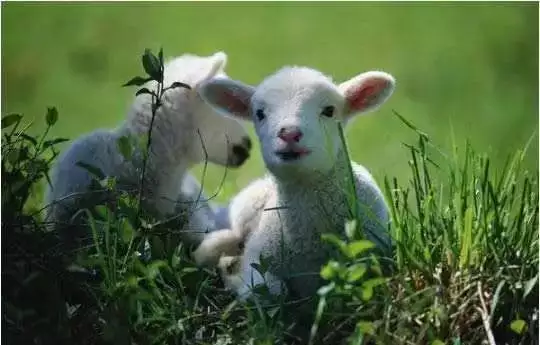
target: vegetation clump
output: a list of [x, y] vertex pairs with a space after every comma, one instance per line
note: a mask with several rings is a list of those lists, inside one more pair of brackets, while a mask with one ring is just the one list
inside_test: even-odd
[[[397, 113], [404, 123], [417, 133], [418, 141], [413, 145], [406, 144], [412, 177], [406, 182], [388, 177], [383, 182], [392, 220], [391, 231], [395, 244], [392, 272], [379, 272], [377, 261], [361, 258], [362, 249], [351, 256], [351, 248], [358, 248], [358, 238], [328, 239], [339, 251], [320, 271], [325, 283], [316, 296], [318, 305], [309, 336], [299, 341], [291, 330], [295, 321], [288, 318], [285, 311], [301, 302], [238, 305], [231, 292], [224, 290], [216, 271], [195, 268], [182, 246], [166, 249], [167, 235], [152, 228], [153, 221], [138, 213], [136, 196], [123, 195], [116, 204], [98, 205], [90, 210], [80, 210], [86, 215], [89, 244], [75, 248], [68, 246], [42, 219], [44, 210], [36, 205], [35, 196], [41, 183], [47, 183], [49, 168], [64, 138], [49, 138], [49, 131], [60, 117], [56, 108], [49, 108], [45, 115], [46, 128], [43, 134], [35, 136], [28, 133], [29, 125], [20, 114], [2, 116], [2, 319], [3, 341], [9, 344], [264, 344], [305, 342], [327, 344], [536, 344], [538, 337], [538, 171], [528, 172], [520, 167], [527, 149], [514, 153], [502, 170], [494, 170], [488, 156], [474, 151], [468, 143], [463, 151], [456, 147], [450, 155], [440, 152], [431, 138]], [[147, 239], [154, 256], [141, 256], [142, 245]], [[98, 182], [114, 190], [113, 180], [96, 178]], [[373, 272], [378, 278], [364, 279]]]

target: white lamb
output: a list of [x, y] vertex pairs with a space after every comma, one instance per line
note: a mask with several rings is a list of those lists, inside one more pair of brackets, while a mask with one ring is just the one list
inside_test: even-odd
[[[144, 207], [158, 217], [165, 218], [187, 209], [196, 212], [190, 216], [188, 228], [183, 239], [189, 244], [199, 244], [206, 230], [213, 230], [229, 225], [225, 216], [218, 219], [218, 210], [204, 201], [206, 197], [202, 195], [202, 202], [192, 205], [200, 196], [200, 186], [197, 181], [188, 171], [194, 165], [204, 161], [206, 152], [208, 161], [220, 165], [232, 167], [241, 166], [249, 156], [251, 142], [245, 129], [239, 121], [221, 116], [202, 100], [199, 94], [199, 88], [202, 83], [216, 77], [227, 78], [224, 70], [227, 60], [226, 53], [219, 52], [209, 56], [187, 54], [174, 58], [164, 65], [164, 86], [168, 87], [174, 82], [181, 82], [191, 86], [191, 90], [179, 87], [165, 91], [162, 106], [158, 109], [153, 126], [151, 146], [147, 163], [144, 193]], [[127, 135], [135, 138], [148, 133], [151, 119], [151, 95], [141, 94], [136, 96], [125, 120], [117, 128], [97, 130], [79, 138], [58, 158], [51, 175], [52, 187], [47, 189], [45, 200], [48, 207], [47, 220], [59, 225], [68, 221], [76, 210], [94, 204], [97, 200], [95, 194], [87, 193], [93, 175], [76, 163], [80, 161], [98, 168], [107, 176], [116, 176], [118, 186], [125, 190], [136, 190], [139, 185], [142, 168], [142, 150], [135, 150], [131, 160], [126, 160], [120, 152], [117, 143], [118, 138]], [[143, 86], [154, 91], [158, 83], [152, 81]]]
[[[198, 264], [217, 264], [221, 255], [225, 255], [219, 263], [222, 269], [237, 265], [238, 277], [224, 271], [226, 284], [231, 284], [241, 299], [249, 298], [252, 287], [265, 283], [272, 294], [281, 294], [283, 286], [291, 295], [298, 297], [312, 296], [320, 286], [319, 268], [330, 258], [321, 240], [321, 234], [330, 232], [344, 234], [344, 225], [349, 217], [347, 197], [347, 163], [337, 123], [345, 124], [356, 114], [375, 110], [389, 98], [395, 87], [395, 79], [387, 73], [375, 71], [364, 73], [336, 86], [330, 78], [313, 69], [301, 67], [286, 67], [265, 79], [257, 88], [233, 80], [217, 79], [207, 82], [201, 88], [201, 96], [219, 111], [237, 118], [253, 121], [261, 146], [262, 153], [268, 174], [250, 184], [231, 201], [230, 208], [231, 229], [210, 233], [193, 255]], [[387, 230], [389, 221], [388, 209], [381, 192], [368, 170], [351, 161], [357, 193], [357, 209], [361, 226], [367, 238], [374, 242], [385, 254], [391, 252], [391, 239]], [[261, 255], [268, 258], [269, 270], [263, 278], [250, 264], [258, 262]]]

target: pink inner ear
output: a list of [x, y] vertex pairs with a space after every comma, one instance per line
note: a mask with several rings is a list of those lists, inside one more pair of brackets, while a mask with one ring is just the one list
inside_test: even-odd
[[373, 78], [373, 79], [366, 80], [357, 87], [351, 90], [346, 96], [348, 104], [350, 109], [356, 111], [360, 111], [369, 107], [376, 103], [377, 99], [384, 89], [387, 88], [388, 84], [386, 80]]
[[248, 109], [248, 105], [237, 95], [232, 91], [222, 91], [219, 95], [219, 103], [225, 108], [232, 113], [245, 113]]

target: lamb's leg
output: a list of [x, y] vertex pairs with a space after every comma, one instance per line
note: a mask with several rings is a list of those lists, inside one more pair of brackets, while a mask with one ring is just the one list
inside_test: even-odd
[[241, 268], [241, 264], [242, 256], [222, 256], [219, 260], [219, 262], [217, 266], [222, 280], [226, 288], [230, 290], [235, 291], [239, 289], [242, 285]]
[[264, 276], [251, 265], [251, 263], [258, 263], [259, 259], [253, 260], [255, 258], [249, 254], [242, 257], [241, 271], [239, 274], [240, 285], [234, 287], [240, 301], [245, 301], [253, 296], [252, 289], [259, 285], [266, 285], [271, 295], [281, 295], [287, 291], [283, 281], [275, 275], [268, 271], [264, 272]]
[[197, 265], [203, 266], [204, 265], [217, 266], [221, 256], [224, 255], [239, 255], [243, 247], [243, 238], [238, 232], [228, 229], [224, 229], [216, 231], [207, 234], [202, 242], [193, 253], [193, 257]]

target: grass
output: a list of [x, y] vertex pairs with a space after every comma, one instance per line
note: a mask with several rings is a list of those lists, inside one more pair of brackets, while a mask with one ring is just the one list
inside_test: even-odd
[[[2, 215], [3, 339], [6, 343], [155, 344], [250, 344], [294, 343], [294, 320], [288, 314], [300, 306], [298, 301], [280, 301], [268, 306], [236, 304], [231, 293], [224, 290], [215, 271], [196, 269], [182, 248], [165, 248], [159, 234], [152, 235], [152, 248], [162, 254], [149, 261], [137, 255], [138, 244], [149, 234], [133, 210], [134, 200], [125, 194], [116, 209], [98, 207], [90, 222], [94, 244], [75, 254], [86, 272], [66, 266], [66, 249], [54, 233], [46, 232], [35, 211], [50, 160], [62, 146], [55, 136], [73, 137], [98, 125], [111, 126], [122, 119], [131, 91], [118, 86], [139, 69], [137, 55], [148, 46], [177, 47], [171, 54], [192, 51], [209, 54], [220, 47], [230, 54], [230, 74], [253, 84], [283, 64], [301, 63], [325, 70], [341, 80], [368, 68], [382, 68], [396, 75], [399, 89], [387, 109], [397, 108], [400, 113], [380, 110], [385, 119], [369, 116], [354, 123], [347, 133], [350, 156], [371, 168], [383, 186], [392, 212], [392, 234], [396, 241], [393, 271], [381, 280], [377, 261], [367, 265], [363, 252], [370, 246], [355, 238], [339, 239], [338, 246], [358, 255], [336, 257], [320, 271], [326, 281], [311, 338], [314, 343], [451, 344], [535, 344], [538, 338], [538, 204], [537, 137], [530, 127], [537, 124], [537, 41], [537, 4], [397, 5], [348, 4], [343, 6], [293, 4], [164, 4], [64, 5], [12, 3], [2, 5], [2, 39], [3, 51], [2, 96], [3, 112], [24, 112], [24, 119], [2, 118]], [[231, 173], [220, 200], [226, 199], [263, 170], [260, 158], [255, 156], [244, 169]], [[221, 174], [216, 166], [208, 171], [210, 195]], [[60, 121], [52, 108], [40, 120], [43, 106], [59, 105]], [[324, 25], [332, 18], [340, 18], [341, 25]], [[202, 30], [200, 16], [212, 18]], [[34, 115], [36, 123], [27, 130], [25, 126]], [[108, 229], [99, 237], [98, 228]], [[380, 278], [368, 278], [368, 271]]]

